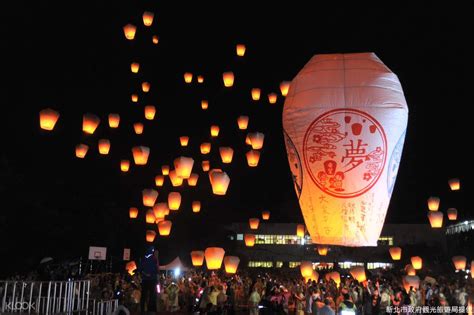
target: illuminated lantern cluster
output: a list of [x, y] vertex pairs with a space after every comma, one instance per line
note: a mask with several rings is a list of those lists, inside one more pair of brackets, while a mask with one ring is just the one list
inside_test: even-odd
[[120, 123], [120, 115], [115, 113], [112, 113], [108, 115], [108, 120], [110, 129], [111, 128], [118, 128]]
[[133, 40], [135, 37], [136, 30], [136, 26], [132, 24], [128, 24], [123, 27], [124, 34], [127, 40]]
[[156, 110], [155, 106], [151, 105], [148, 105], [144, 107], [145, 117], [148, 120], [153, 120], [155, 118]]
[[100, 118], [93, 114], [88, 113], [83, 115], [83, 121], [82, 128], [84, 133], [89, 134], [93, 134], [97, 128], [100, 122]]
[[137, 146], [132, 148], [132, 152], [135, 164], [138, 165], [146, 165], [147, 163], [150, 152], [150, 150], [148, 147], [144, 146]]
[[411, 258], [411, 263], [414, 269], [417, 270], [421, 269], [422, 267], [422, 258], [418, 256], [414, 256], [412, 257]]
[[75, 149], [75, 153], [77, 158], [84, 158], [86, 155], [88, 151], [89, 147], [87, 145], [83, 144], [78, 144]]
[[178, 192], [170, 192], [168, 195], [168, 206], [170, 210], [179, 210], [181, 203], [181, 194]]
[[213, 192], [216, 195], [225, 195], [227, 190], [230, 183], [230, 179], [226, 172], [224, 172], [218, 169], [214, 169], [209, 172], [209, 177]]
[[454, 179], [450, 179], [448, 182], [449, 185], [451, 190], [454, 191], [460, 190], [460, 180], [457, 178], [452, 178]]
[[192, 265], [196, 267], [198, 267], [203, 265], [205, 256], [204, 251], [191, 251], [190, 256], [191, 254]]
[[458, 212], [457, 214], [457, 209], [453, 208], [449, 208], [447, 211], [447, 213], [448, 219], [452, 221], [457, 220], [457, 218]]
[[252, 100], [257, 101], [260, 99], [261, 94], [261, 90], [258, 88], [253, 88], [251, 91]]
[[250, 229], [255, 230], [257, 230], [259, 226], [260, 220], [257, 218], [251, 218], [250, 217], [249, 222]]
[[253, 247], [255, 244], [256, 236], [253, 234], [245, 234], [244, 237], [244, 241], [246, 246], [249, 247]]
[[391, 247], [390, 249], [389, 247], [389, 252], [392, 259], [392, 260], [396, 261], [401, 259], [402, 251], [403, 250], [399, 247]]
[[224, 72], [223, 74], [223, 78], [224, 86], [227, 87], [232, 87], [234, 83], [234, 73], [232, 72]]
[[168, 220], [163, 220], [158, 223], [158, 230], [160, 235], [162, 236], [166, 236], [170, 235], [172, 224], [172, 222]]
[[109, 153], [111, 144], [110, 145], [110, 141], [107, 139], [101, 139], [98, 141], [98, 145], [99, 153], [103, 155], [107, 155]]
[[246, 50], [246, 46], [243, 44], [237, 44], [236, 47], [236, 52], [237, 56], [242, 57], [245, 55]]
[[230, 163], [232, 162], [234, 150], [230, 147], [220, 147], [219, 150], [222, 162], [226, 164]]
[[135, 207], [130, 207], [129, 211], [129, 215], [130, 219], [134, 219], [138, 217], [139, 210]]
[[235, 274], [238, 268], [239, 263], [240, 261], [239, 257], [235, 256], [227, 256], [225, 257], [224, 258], [224, 264], [226, 273], [231, 274]]
[[128, 160], [121, 160], [120, 164], [120, 168], [122, 172], [128, 172], [130, 167], [130, 161]]
[[50, 131], [53, 130], [59, 118], [60, 114], [56, 111], [53, 110], [49, 108], [40, 111], [39, 115], [40, 117], [40, 128], [44, 130]]
[[354, 279], [361, 283], [367, 279], [366, 276], [365, 270], [363, 266], [352, 266], [350, 269], [350, 273]]
[[143, 205], [148, 207], [152, 207], [155, 205], [157, 197], [158, 197], [158, 193], [156, 190], [152, 189], [144, 189], [142, 192], [142, 197]]
[[210, 247], [206, 249], [204, 253], [207, 267], [210, 270], [215, 270], [220, 269], [225, 254], [225, 250], [223, 248], [215, 247]]

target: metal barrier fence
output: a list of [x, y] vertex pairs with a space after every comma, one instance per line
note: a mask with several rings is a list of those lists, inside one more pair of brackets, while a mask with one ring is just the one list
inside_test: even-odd
[[118, 308], [118, 300], [102, 301], [90, 300], [90, 280], [79, 280], [77, 281], [53, 281], [47, 282], [25, 281], [0, 281], [0, 314], [16, 313], [29, 314], [42, 314], [46, 315], [57, 314], [86, 314], [101, 315], [112, 314]]

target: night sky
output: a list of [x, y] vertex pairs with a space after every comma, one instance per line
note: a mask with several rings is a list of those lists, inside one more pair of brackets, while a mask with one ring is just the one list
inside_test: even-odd
[[[179, 155], [194, 156], [200, 175], [198, 189], [178, 188], [184, 194], [181, 211], [171, 215], [173, 226], [172, 237], [156, 242], [165, 258], [214, 245], [226, 245], [223, 228], [224, 223], [242, 222], [266, 209], [271, 211], [273, 222], [303, 222], [292, 183], [284, 146], [281, 122], [283, 99], [279, 92], [279, 82], [291, 80], [315, 53], [374, 52], [400, 78], [409, 108], [408, 131], [398, 177], [386, 219], [388, 223], [428, 223], [426, 200], [431, 194], [442, 198], [441, 210], [456, 206], [461, 219], [472, 218], [472, 210], [468, 206], [471, 181], [467, 174], [472, 171], [470, 118], [473, 68], [470, 42], [473, 38], [472, 7], [466, 3], [453, 5], [431, 3], [418, 7], [379, 3], [364, 7], [341, 5], [319, 7], [316, 1], [298, 5], [274, 2], [266, 6], [240, 2], [199, 4], [173, 1], [173, 5], [150, 1], [98, 1], [60, 2], [44, 1], [2, 6], [2, 36], [9, 58], [4, 58], [4, 82], [2, 89], [2, 148], [0, 152], [0, 254], [4, 273], [31, 268], [45, 255], [59, 259], [85, 256], [89, 245], [107, 246], [111, 255], [120, 256], [123, 247], [132, 247], [132, 257], [144, 248], [144, 209], [141, 203], [141, 189], [151, 188], [162, 164], [170, 164]], [[206, 175], [200, 171], [199, 143], [209, 140], [210, 124], [219, 124], [222, 133], [212, 143], [211, 165], [219, 166], [218, 145], [229, 145], [235, 149], [233, 164], [224, 167], [232, 180], [226, 197], [213, 196]], [[249, 130], [265, 133], [265, 143], [260, 164], [256, 169], [248, 168], [245, 158], [244, 132], [238, 130], [236, 120], [242, 114], [250, 116]], [[119, 160], [131, 157], [131, 146], [146, 145], [152, 149], [147, 167], [132, 167], [128, 174], [121, 174]], [[49, 106], [62, 115], [53, 132], [44, 132], [39, 128], [38, 111]], [[88, 111], [101, 117], [101, 124], [93, 136], [84, 135], [81, 130], [82, 116]], [[183, 72], [204, 75], [205, 84], [185, 85]], [[111, 153], [107, 156], [98, 155], [97, 142], [100, 138], [111, 139]], [[121, 27], [129, 23], [139, 26], [134, 42], [126, 40]], [[110, 130], [106, 116], [112, 112], [120, 113], [122, 119], [119, 130]], [[224, 71], [233, 71], [236, 77], [234, 88], [224, 89], [221, 78]], [[75, 158], [74, 147], [81, 142], [91, 146], [85, 160]], [[149, 104], [157, 106], [155, 121], [144, 121], [143, 107]], [[462, 179], [462, 191], [450, 193], [447, 181], [454, 176]], [[156, 13], [152, 27], [144, 28], [141, 17], [144, 10]], [[130, 222], [127, 211], [130, 206], [139, 206], [142, 213], [137, 222]], [[260, 102], [251, 101], [250, 89], [254, 87], [263, 88]], [[247, 51], [243, 59], [234, 55], [237, 43], [246, 43]], [[195, 198], [203, 202], [200, 215], [193, 214], [190, 205]], [[132, 123], [145, 122], [144, 135], [134, 135]], [[277, 104], [271, 106], [265, 96], [272, 91], [280, 95]], [[190, 146], [181, 149], [178, 137], [190, 135]], [[151, 91], [146, 95], [139, 90], [142, 81], [151, 82]], [[140, 72], [132, 75], [129, 64], [134, 61], [140, 62]], [[170, 188], [169, 182], [160, 192], [159, 201], [164, 201]], [[200, 99], [209, 99], [209, 111], [201, 111]], [[136, 92], [141, 96], [138, 104], [130, 102], [130, 95]], [[155, 34], [160, 38], [159, 45], [153, 45], [150, 38]]]

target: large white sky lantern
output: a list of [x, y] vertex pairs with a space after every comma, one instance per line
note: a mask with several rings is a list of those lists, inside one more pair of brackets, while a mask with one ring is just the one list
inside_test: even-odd
[[308, 232], [315, 243], [348, 246], [376, 246], [384, 221], [400, 163], [408, 117], [408, 109], [400, 82], [373, 52], [353, 54], [338, 54], [316, 55], [310, 60], [292, 81], [284, 106], [283, 121], [286, 149], [296, 191]]

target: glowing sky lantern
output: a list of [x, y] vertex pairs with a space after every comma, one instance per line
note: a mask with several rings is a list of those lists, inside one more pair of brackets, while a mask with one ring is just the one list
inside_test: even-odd
[[210, 153], [211, 149], [211, 143], [207, 142], [200, 144], [200, 148], [201, 154], [206, 154]]
[[[295, 189], [307, 228], [314, 243], [349, 246], [376, 246], [383, 224], [397, 174], [402, 152], [408, 115], [408, 110], [402, 89], [397, 77], [372, 53], [348, 54], [315, 55], [293, 80], [283, 108], [283, 123], [286, 149]], [[350, 204], [351, 210], [350, 216], [346, 210]]]
[[179, 210], [181, 203], [181, 194], [178, 192], [170, 192], [168, 195], [168, 208], [171, 210]]
[[195, 213], [199, 213], [201, 209], [201, 202], [199, 201], [193, 201], [192, 204], [192, 211]]
[[87, 134], [93, 134], [97, 128], [100, 122], [100, 118], [93, 114], [88, 113], [83, 115], [83, 119], [82, 128], [83, 132]]
[[178, 139], [180, 139], [180, 144], [183, 148], [184, 147], [188, 146], [189, 141], [189, 137], [187, 136], [182, 136]]
[[138, 217], [138, 213], [139, 213], [138, 209], [135, 207], [130, 207], [129, 210], [129, 217], [132, 219], [134, 219]]
[[213, 192], [216, 195], [225, 195], [229, 185], [230, 181], [230, 179], [226, 172], [216, 169], [214, 169], [209, 172], [209, 177]]
[[162, 175], [166, 176], [169, 175], [170, 168], [169, 165], [163, 165], [161, 168], [162, 171]]
[[48, 108], [40, 111], [39, 115], [40, 117], [40, 128], [44, 130], [50, 131], [54, 129], [55, 125], [61, 115], [57, 112], [52, 109]]
[[451, 190], [454, 191], [460, 190], [460, 180], [457, 178], [452, 178], [454, 179], [450, 179], [448, 182], [449, 185]]
[[148, 147], [144, 146], [137, 146], [132, 148], [132, 152], [135, 164], [138, 165], [146, 165], [147, 163], [150, 152], [150, 150]]
[[163, 220], [158, 223], [158, 230], [160, 235], [163, 236], [169, 236], [171, 231], [172, 226], [172, 222], [168, 220]]
[[197, 78], [197, 82], [201, 84], [204, 82], [204, 77], [202, 75], [198, 75]]
[[253, 88], [251, 91], [252, 100], [257, 101], [260, 99], [261, 93], [261, 89], [257, 88]]
[[156, 176], [155, 177], [155, 184], [158, 188], [159, 187], [163, 186], [164, 182], [164, 176], [162, 175], [158, 175]]
[[390, 247], [389, 250], [389, 252], [391, 256], [392, 260], [397, 261], [395, 260], [400, 260], [401, 258], [402, 253], [402, 249], [399, 247]]
[[120, 168], [122, 172], [128, 172], [130, 167], [130, 161], [128, 160], [121, 160], [120, 163]]
[[152, 25], [154, 17], [154, 13], [153, 12], [145, 11], [142, 16], [144, 25], [148, 27]]
[[138, 73], [140, 66], [140, 64], [136, 62], [132, 62], [134, 63], [131, 63], [131, 72], [134, 73]]
[[142, 82], [142, 91], [146, 93], [150, 91], [151, 85], [149, 82]]
[[408, 293], [410, 290], [410, 288], [414, 288], [412, 289], [418, 291], [420, 282], [420, 278], [418, 276], [414, 275], [405, 275], [402, 280], [403, 286], [406, 292]]
[[246, 130], [248, 126], [249, 121], [249, 117], [247, 116], [241, 115], [243, 116], [239, 116], [237, 120], [238, 126], [240, 130]]
[[148, 207], [152, 207], [154, 206], [158, 196], [158, 192], [156, 190], [152, 189], [145, 189], [143, 190], [142, 191], [142, 197], [143, 205]]
[[139, 122], [135, 123], [133, 125], [134, 130], [137, 135], [139, 135], [143, 134], [144, 126], [144, 124]]
[[271, 215], [270, 211], [266, 210], [265, 210], [263, 211], [262, 212], [262, 219], [266, 221], [270, 219], [270, 213]]
[[169, 177], [173, 187], [177, 187], [182, 185], [183, 183], [183, 178], [179, 176], [178, 175], [176, 171], [177, 170], [171, 170], [169, 173]]
[[408, 274], [406, 275], [414, 276], [416, 275], [416, 271], [412, 264], [407, 264], [405, 267], [405, 272]]
[[147, 211], [145, 216], [146, 222], [146, 223], [151, 224], [155, 223], [156, 218], [154, 214], [153, 209], [152, 211], [151, 209]]
[[135, 103], [138, 102], [138, 95], [136, 94], [132, 94], [131, 97], [131, 101]]
[[210, 167], [210, 161], [208, 160], [203, 160], [201, 166], [202, 164], [202, 170], [205, 172], [209, 171]]
[[243, 44], [237, 44], [236, 47], [236, 52], [237, 56], [242, 57], [245, 55], [246, 50], [246, 46]]
[[210, 133], [211, 137], [217, 137], [219, 135], [220, 129], [218, 125], [212, 125], [210, 128]]
[[220, 155], [223, 163], [227, 164], [232, 162], [234, 150], [230, 147], [220, 147], [219, 150]]
[[311, 277], [313, 273], [313, 266], [312, 262], [308, 261], [302, 261], [300, 265], [300, 270], [302, 277], [307, 278]]
[[318, 254], [321, 256], [326, 256], [328, 252], [328, 247], [324, 245], [318, 245], [317, 248]]
[[111, 144], [110, 145], [110, 141], [107, 139], [101, 139], [98, 141], [98, 145], [99, 153], [102, 155], [106, 155], [109, 153]]
[[251, 150], [247, 152], [246, 155], [248, 166], [253, 167], [257, 167], [259, 162], [260, 156], [260, 152], [256, 150]]
[[268, 99], [270, 104], [275, 104], [277, 101], [277, 94], [275, 93], [269, 93], [268, 95]]
[[137, 265], [136, 265], [135, 261], [131, 261], [126, 263], [125, 270], [129, 273], [127, 274], [133, 275], [137, 269]]
[[253, 234], [245, 234], [244, 237], [244, 241], [246, 246], [249, 247], [253, 247], [255, 244], [256, 236]]
[[365, 270], [366, 269], [362, 266], [352, 266], [350, 269], [350, 273], [352, 277], [360, 283], [367, 280]]
[[441, 228], [443, 224], [443, 213], [439, 211], [429, 211], [428, 213], [428, 217], [430, 224], [432, 228]]
[[422, 268], [422, 258], [418, 256], [415, 256], [411, 257], [411, 264], [415, 270], [418, 270]]
[[187, 73], [184, 73], [184, 79], [185, 83], [189, 83], [188, 84], [192, 83], [193, 75], [193, 74], [189, 72], [185, 72]]
[[205, 257], [207, 268], [210, 270], [215, 270], [220, 269], [225, 254], [225, 250], [223, 248], [215, 247], [210, 247], [205, 249]]
[[118, 128], [120, 123], [120, 115], [115, 113], [110, 113], [108, 116], [109, 127], [112, 128]]
[[288, 93], [290, 86], [291, 82], [287, 81], [284, 81], [280, 83], [280, 91], [282, 95], [282, 96], [286, 97]]
[[326, 281], [333, 280], [336, 284], [338, 287], [341, 281], [339, 272], [335, 271], [332, 272], [328, 273], [325, 275]]
[[157, 44], [159, 43], [159, 37], [157, 35], [153, 35], [152, 38], [152, 43], [156, 45]]
[[203, 110], [207, 110], [209, 105], [207, 100], [202, 100], [201, 103], [201, 107]]
[[152, 230], [147, 230], [146, 233], [146, 241], [150, 243], [152, 243], [154, 240], [156, 236], [156, 232]]
[[235, 256], [225, 256], [223, 261], [224, 263], [226, 273], [231, 274], [235, 274], [238, 268], [239, 263], [240, 261], [239, 257]]
[[204, 251], [191, 251], [190, 256], [191, 254], [192, 264], [192, 265], [196, 267], [201, 266], [203, 265], [204, 259], [205, 258]]
[[126, 38], [126, 39], [131, 40], [133, 40], [135, 37], [136, 30], [136, 26], [132, 24], [128, 24], [123, 27], [123, 31]]
[[154, 214], [157, 219], [164, 219], [166, 215], [170, 214], [169, 213], [169, 209], [167, 203], [163, 202], [159, 202], [161, 203], [156, 203], [153, 208], [153, 210]]
[[440, 198], [431, 196], [430, 198], [429, 196], [427, 203], [428, 203], [428, 207], [430, 211], [438, 211], [440, 203]]
[[456, 270], [462, 270], [466, 269], [467, 260], [465, 256], [453, 256], [452, 259], [452, 261]]
[[191, 173], [190, 177], [187, 180], [189, 186], [196, 186], [199, 178], [199, 175], [196, 173]]
[[254, 133], [249, 133], [248, 136], [250, 144], [254, 150], [258, 150], [262, 148], [264, 143], [264, 134], [259, 132], [252, 132]]
[[249, 225], [250, 229], [255, 230], [257, 230], [259, 226], [260, 220], [257, 218], [250, 218], [249, 221]]
[[84, 144], [78, 144], [75, 149], [75, 153], [77, 158], [84, 158], [86, 155], [88, 151], [88, 146]]
[[304, 224], [298, 224], [296, 228], [296, 233], [297, 237], [304, 237], [305, 233], [305, 228]]
[[234, 73], [232, 72], [224, 72], [223, 74], [223, 78], [224, 86], [227, 87], [232, 87], [234, 83]]
[[194, 160], [191, 158], [182, 156], [175, 159], [174, 162], [175, 169], [177, 174], [180, 178], [187, 179], [190, 177], [194, 163]]
[[452, 221], [457, 220], [457, 216], [458, 214], [457, 209], [453, 208], [449, 208], [447, 211], [447, 215], [449, 220]]

